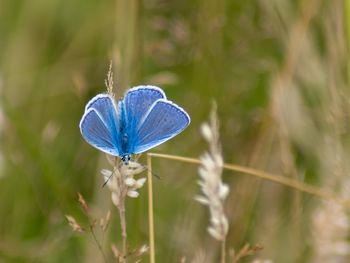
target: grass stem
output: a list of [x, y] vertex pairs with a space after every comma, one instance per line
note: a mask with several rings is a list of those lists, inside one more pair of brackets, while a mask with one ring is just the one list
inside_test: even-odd
[[94, 231], [94, 227], [93, 224], [90, 224], [90, 231], [96, 244], [97, 244], [99, 250], [103, 257], [104, 262], [107, 263], [107, 261], [106, 256], [100, 243], [98, 240]]
[[349, 86], [350, 80], [350, 0], [345, 0], [344, 3], [344, 12], [345, 26], [347, 45], [347, 78], [348, 84]]
[[118, 207], [120, 219], [121, 228], [122, 232], [122, 251], [123, 255], [122, 259], [122, 263], [126, 263], [127, 247], [127, 237], [126, 226], [125, 209], [125, 204], [124, 199], [123, 201], [119, 207]]
[[[271, 181], [282, 185], [287, 186], [312, 195], [317, 196], [321, 198], [333, 201], [345, 206], [350, 207], [350, 201], [345, 199], [340, 198], [329, 192], [325, 190], [319, 188], [284, 176], [273, 174], [255, 169], [238, 165], [230, 164], [224, 164], [224, 169], [243, 173], [248, 174], [253, 176]], [[184, 162], [196, 164], [200, 164], [200, 159], [179, 156], [166, 154], [152, 153], [148, 153], [149, 158], [154, 157]]]
[[226, 235], [221, 243], [221, 263], [226, 263]]
[[149, 236], [150, 256], [150, 263], [155, 263], [155, 250], [154, 231], [154, 225], [153, 206], [153, 195], [152, 176], [152, 170], [151, 155], [147, 154], [147, 164], [148, 170], [147, 168], [148, 174], [148, 206], [149, 226]]

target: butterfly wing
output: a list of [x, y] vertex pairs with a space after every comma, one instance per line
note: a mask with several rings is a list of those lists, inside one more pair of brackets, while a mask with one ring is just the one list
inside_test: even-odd
[[172, 138], [178, 134], [182, 131], [188, 126], [190, 122], [190, 118], [188, 114], [182, 108], [171, 102], [165, 99], [160, 99], [155, 101], [137, 128], [135, 139], [136, 141], [133, 154], [141, 153], [159, 145]]
[[119, 124], [117, 120], [117, 112], [114, 100], [110, 95], [106, 94], [100, 94], [98, 95], [97, 95], [89, 101], [85, 108], [85, 112], [90, 109], [94, 109], [98, 112], [101, 117], [101, 118], [106, 124], [112, 134], [119, 130]]
[[98, 149], [106, 153], [116, 156], [120, 156], [119, 143], [119, 124], [117, 120], [117, 114], [113, 99], [112, 97], [106, 94], [101, 94], [94, 97], [87, 105], [85, 109], [85, 112], [80, 122], [80, 130], [83, 137], [89, 144]]
[[127, 121], [131, 122], [134, 121], [140, 121], [144, 115], [145, 115], [156, 100], [161, 99], [167, 99], [164, 93], [159, 87], [151, 86], [138, 86], [131, 89], [127, 92], [123, 100], [126, 114], [127, 114]]
[[121, 115], [120, 122], [121, 128], [121, 132], [123, 136], [122, 145], [121, 147], [124, 154], [131, 154], [135, 152], [136, 138], [137, 134], [136, 134], [138, 125], [140, 124], [154, 102], [160, 99], [165, 99], [166, 97], [164, 93], [160, 88], [153, 86], [138, 86], [129, 90], [126, 94], [123, 100], [121, 101], [119, 106]]

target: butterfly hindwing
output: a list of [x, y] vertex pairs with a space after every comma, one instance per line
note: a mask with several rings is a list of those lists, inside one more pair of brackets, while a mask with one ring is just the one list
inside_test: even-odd
[[135, 144], [134, 153], [141, 153], [159, 145], [175, 136], [185, 129], [189, 125], [190, 121], [190, 117], [182, 108], [171, 102], [165, 99], [158, 99], [152, 106], [149, 110], [147, 114], [137, 128], [136, 136], [135, 138], [136, 142]]

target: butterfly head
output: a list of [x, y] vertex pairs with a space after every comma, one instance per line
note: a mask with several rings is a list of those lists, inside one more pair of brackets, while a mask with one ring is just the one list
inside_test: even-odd
[[126, 165], [128, 165], [129, 161], [131, 160], [131, 156], [129, 155], [125, 155], [121, 157], [122, 162]]

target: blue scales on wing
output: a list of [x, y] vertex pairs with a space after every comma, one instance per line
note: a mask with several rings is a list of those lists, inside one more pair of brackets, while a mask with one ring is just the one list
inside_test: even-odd
[[154, 103], [150, 109], [147, 114], [137, 128], [136, 135], [137, 140], [135, 143], [134, 153], [141, 153], [159, 145], [175, 136], [185, 129], [190, 123], [190, 118], [188, 114], [181, 108], [175, 104], [165, 99], [159, 99]]
[[102, 119], [106, 124], [112, 134], [116, 133], [114, 132], [118, 130], [119, 130], [119, 123], [118, 121], [116, 107], [114, 103], [114, 100], [110, 95], [106, 94], [99, 94], [89, 101], [87, 105], [86, 104], [85, 112], [89, 109], [93, 108], [94, 109], [98, 112]]
[[160, 99], [165, 99], [166, 97], [164, 93], [160, 88], [152, 86], [139, 86], [129, 90], [122, 101], [120, 101], [120, 112], [121, 134], [123, 138], [122, 141], [122, 154], [131, 154], [135, 153], [135, 147], [137, 147], [138, 138], [137, 133], [137, 128], [144, 119], [150, 108], [154, 103], [156, 101]]
[[120, 156], [119, 143], [120, 139], [119, 132], [119, 122], [118, 122], [116, 109], [114, 105], [113, 98], [106, 94], [101, 94], [94, 97], [86, 106], [84, 116], [83, 116], [79, 126], [80, 126], [81, 133], [85, 140], [90, 144], [96, 148], [102, 151], [115, 156]]

